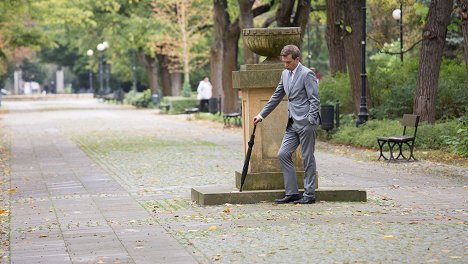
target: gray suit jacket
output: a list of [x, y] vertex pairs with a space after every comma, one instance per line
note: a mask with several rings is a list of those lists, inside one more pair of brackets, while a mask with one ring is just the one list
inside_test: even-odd
[[281, 79], [275, 91], [260, 113], [263, 118], [266, 118], [276, 107], [282, 100], [285, 95], [288, 97], [288, 116], [293, 119], [293, 127], [299, 129], [309, 124], [318, 125], [319, 121], [318, 113], [320, 105], [317, 80], [314, 73], [309, 69], [301, 64], [299, 64], [291, 84], [288, 84], [288, 70], [284, 70], [281, 75]]

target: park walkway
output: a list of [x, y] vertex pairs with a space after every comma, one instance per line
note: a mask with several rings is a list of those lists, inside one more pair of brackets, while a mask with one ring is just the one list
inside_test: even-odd
[[467, 211], [468, 171], [464, 168], [426, 162], [395, 164], [354, 159], [332, 151], [329, 146], [319, 145], [317, 155], [321, 186], [351, 186], [368, 190], [369, 201], [365, 203], [319, 203], [311, 206], [275, 205], [270, 203], [200, 207], [190, 202], [190, 188], [194, 186], [224, 184], [234, 186], [234, 172], [242, 167], [242, 134], [240, 129], [223, 129], [221, 125], [199, 121], [188, 121], [185, 116], [158, 115], [154, 110], [143, 110], [100, 103], [93, 100], [3, 102], [7, 111], [0, 114], [0, 128], [11, 137], [11, 177], [10, 188], [15, 190], [10, 197], [11, 212], [10, 263], [293, 263], [298, 262], [341, 263], [345, 262], [384, 263], [423, 263], [427, 262], [466, 263], [468, 246]]

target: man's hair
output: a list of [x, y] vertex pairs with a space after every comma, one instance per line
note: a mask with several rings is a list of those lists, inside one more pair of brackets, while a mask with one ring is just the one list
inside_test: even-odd
[[301, 53], [299, 49], [296, 45], [292, 45], [286, 45], [282, 50], [280, 54], [282, 56], [286, 56], [291, 55], [293, 59], [295, 59], [301, 56]]

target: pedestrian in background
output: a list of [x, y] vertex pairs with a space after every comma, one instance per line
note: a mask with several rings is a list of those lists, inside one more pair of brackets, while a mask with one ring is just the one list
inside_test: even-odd
[[[276, 199], [275, 203], [287, 203], [310, 204], [315, 203], [315, 190], [316, 164], [314, 155], [316, 134], [316, 129], [320, 121], [319, 111], [320, 103], [318, 92], [318, 84], [314, 73], [309, 69], [300, 63], [300, 57], [301, 53], [298, 47], [294, 45], [286, 45], [281, 52], [281, 59], [285, 66], [285, 70], [282, 72], [280, 81], [272, 96], [258, 115], [254, 117], [254, 124], [260, 122], [270, 114], [280, 103], [285, 95], [288, 97], [288, 122], [278, 154], [278, 158], [282, 168], [285, 186], [285, 197], [281, 199]], [[292, 155], [296, 150], [300, 143], [301, 147], [302, 157], [304, 161], [304, 193], [302, 198], [299, 193], [296, 173], [292, 159]]]
[[202, 80], [200, 82], [197, 89], [197, 99], [200, 100], [199, 109], [200, 112], [208, 112], [209, 99], [212, 97], [212, 86], [209, 80], [208, 76], [204, 76]]
[[315, 74], [317, 81], [318, 85], [321, 79], [321, 74], [315, 67], [311, 67], [310, 70]]

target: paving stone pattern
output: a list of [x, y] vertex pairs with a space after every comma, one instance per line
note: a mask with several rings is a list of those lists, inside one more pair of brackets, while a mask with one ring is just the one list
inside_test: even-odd
[[0, 125], [6, 125], [11, 133], [11, 186], [17, 190], [11, 197], [11, 263], [337, 263], [466, 263], [468, 249], [467, 206], [467, 168], [424, 162], [390, 164], [383, 162], [359, 160], [334, 153], [328, 145], [320, 142], [316, 156], [320, 175], [320, 187], [349, 186], [368, 190], [368, 203], [338, 203], [322, 202], [312, 205], [298, 206], [267, 203], [247, 205], [198, 206], [190, 201], [190, 188], [194, 186], [225, 184], [234, 186], [234, 171], [242, 169], [242, 130], [235, 128], [223, 129], [221, 124], [187, 119], [183, 116], [160, 115], [154, 110], [143, 110], [97, 103], [91, 99], [68, 102], [3, 102], [10, 111], [0, 119]]

